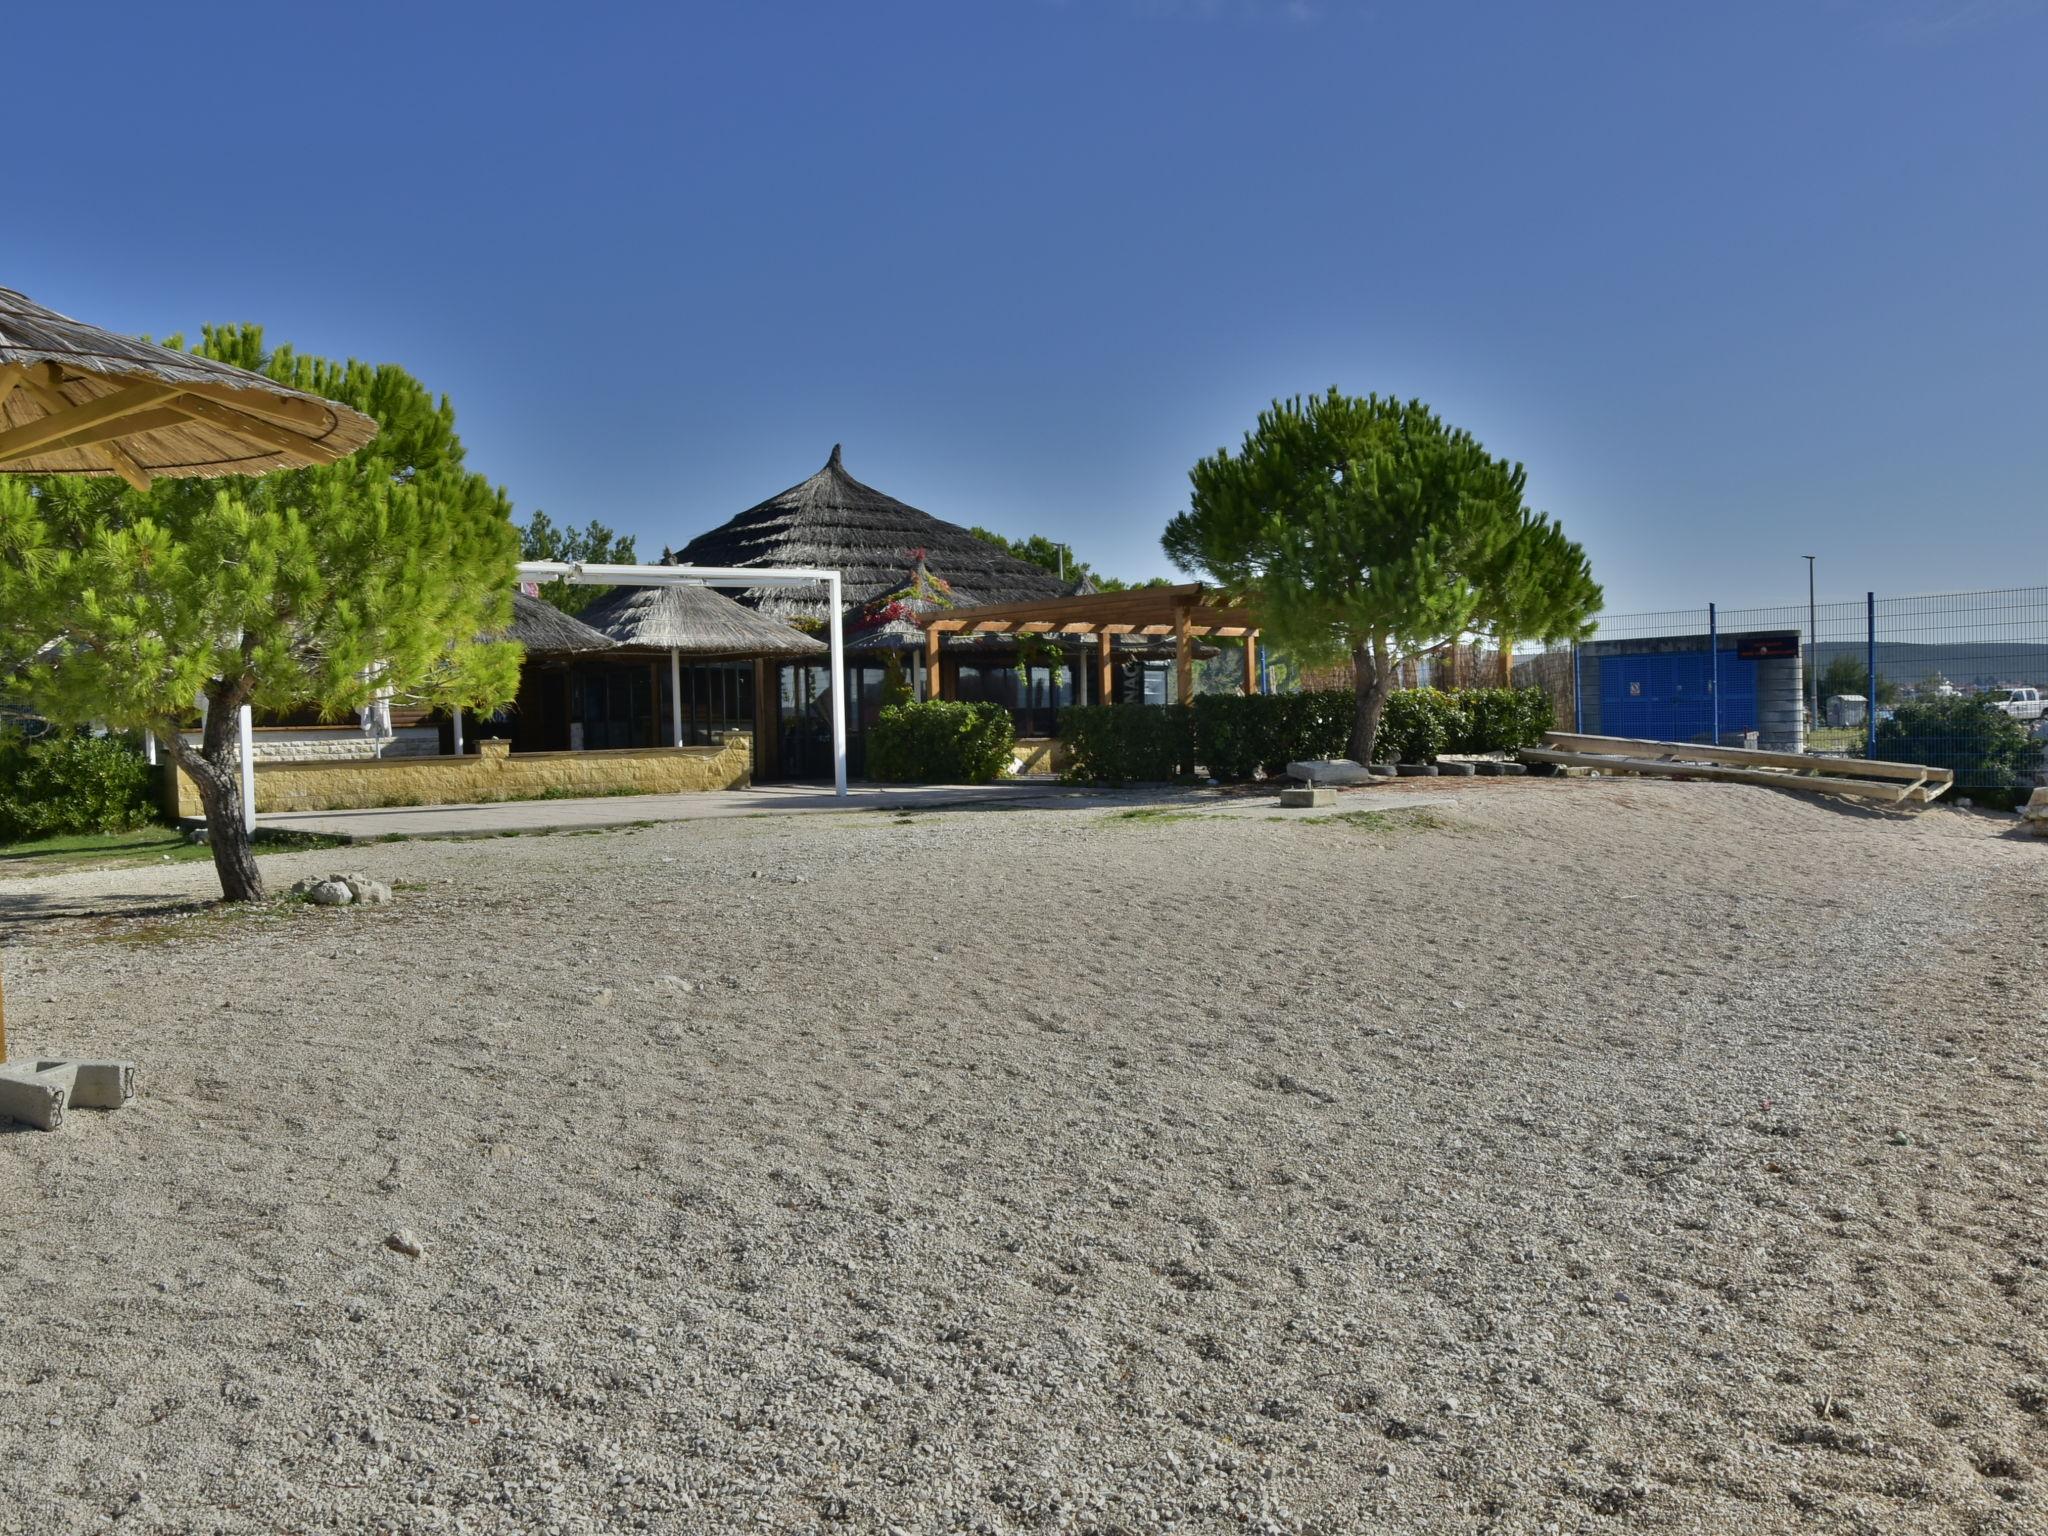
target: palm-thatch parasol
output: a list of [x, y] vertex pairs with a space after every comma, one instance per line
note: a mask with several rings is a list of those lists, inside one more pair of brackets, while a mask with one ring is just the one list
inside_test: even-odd
[[232, 366], [100, 329], [48, 310], [12, 290], [0, 288], [0, 473], [120, 476], [141, 490], [155, 477], [248, 474], [330, 463], [367, 444], [379, 429], [372, 419], [348, 407]]
[[584, 611], [584, 620], [627, 649], [665, 650], [669, 655], [672, 727], [677, 745], [683, 738], [681, 659], [686, 654], [697, 660], [803, 657], [827, 653], [828, 645], [773, 618], [755, 612], [705, 586], [665, 585], [650, 587], [619, 587]]
[[543, 599], [515, 591], [511, 622], [505, 631], [493, 638], [517, 641], [529, 655], [574, 655], [617, 649], [617, 642], [579, 618], [568, 614]]
[[828, 649], [822, 641], [748, 608], [708, 587], [677, 585], [656, 587], [622, 587], [593, 603], [582, 615], [583, 622], [602, 632], [618, 645], [629, 648], [660, 650], [700, 659], [789, 658], [822, 654]]
[[[856, 480], [843, 468], [841, 448], [835, 445], [825, 466], [812, 477], [747, 510], [690, 542], [675, 558], [678, 564], [722, 567], [795, 566], [836, 569], [841, 573], [844, 602], [860, 606], [898, 590], [920, 559], [950, 586], [953, 600], [963, 606], [1059, 597], [1070, 590], [1057, 576], [1005, 552], [958, 525], [940, 520]], [[825, 617], [823, 600], [804, 589], [764, 588], [741, 591], [739, 601], [782, 619], [820, 621]]]

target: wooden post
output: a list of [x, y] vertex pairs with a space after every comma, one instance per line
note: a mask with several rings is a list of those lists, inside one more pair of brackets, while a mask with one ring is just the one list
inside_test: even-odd
[[935, 628], [928, 627], [926, 631], [926, 686], [925, 697], [927, 701], [941, 698], [941, 664], [940, 660], [942, 632]]
[[1258, 640], [1258, 631], [1252, 630], [1247, 633], [1244, 640], [1244, 691], [1247, 696], [1255, 696], [1260, 692], [1257, 660]]
[[1114, 690], [1112, 648], [1112, 636], [1105, 630], [1098, 630], [1097, 635], [1098, 704], [1106, 705], [1112, 702]]
[[1176, 702], [1183, 705], [1192, 703], [1192, 660], [1188, 610], [1182, 607], [1175, 610], [1174, 623], [1176, 650]]

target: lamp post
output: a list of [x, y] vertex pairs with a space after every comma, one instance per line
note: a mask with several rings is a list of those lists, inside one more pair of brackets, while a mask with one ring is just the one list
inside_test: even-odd
[[1809, 566], [1809, 613], [1808, 654], [1806, 661], [1810, 700], [1810, 729], [1819, 728], [1817, 634], [1815, 592], [1815, 555], [1808, 554], [1804, 556]]

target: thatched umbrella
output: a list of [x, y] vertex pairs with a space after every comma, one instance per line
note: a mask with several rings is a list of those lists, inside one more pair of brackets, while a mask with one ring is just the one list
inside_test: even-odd
[[619, 587], [584, 610], [583, 620], [626, 649], [666, 650], [670, 660], [672, 725], [677, 744], [682, 740], [681, 657], [687, 655], [700, 660], [767, 658], [783, 659], [825, 654], [826, 643], [746, 607], [707, 586], [669, 585], [654, 587]]
[[539, 598], [521, 591], [514, 594], [511, 623], [502, 634], [494, 637], [515, 641], [530, 655], [573, 655], [617, 649], [617, 642], [584, 621]]
[[[844, 602], [859, 606], [897, 591], [920, 560], [949, 586], [953, 601], [963, 606], [1067, 596], [1071, 584], [982, 540], [961, 526], [943, 521], [854, 479], [843, 467], [841, 448], [835, 445], [825, 466], [814, 475], [691, 541], [675, 558], [676, 563], [719, 567], [798, 566], [838, 569], [842, 576]], [[764, 588], [741, 591], [740, 602], [782, 619], [819, 621], [825, 617], [822, 599], [804, 589]]]
[[143, 490], [155, 477], [252, 474], [333, 462], [368, 443], [379, 429], [373, 420], [355, 410], [229, 365], [116, 334], [60, 315], [0, 287], [0, 473], [119, 476]]

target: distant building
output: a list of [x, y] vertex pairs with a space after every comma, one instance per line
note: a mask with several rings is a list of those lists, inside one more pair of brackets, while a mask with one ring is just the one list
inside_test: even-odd
[[[1580, 728], [1588, 734], [1684, 742], [1713, 742], [1718, 724], [1720, 744], [1743, 745], [1754, 732], [1757, 745], [1768, 750], [1803, 751], [1805, 734], [1801, 637], [1796, 630], [1720, 634], [1717, 654], [1709, 651], [1709, 636], [1702, 634], [1587, 641], [1579, 649]], [[1718, 721], [1715, 705], [1717, 679], [1719, 700]]]

